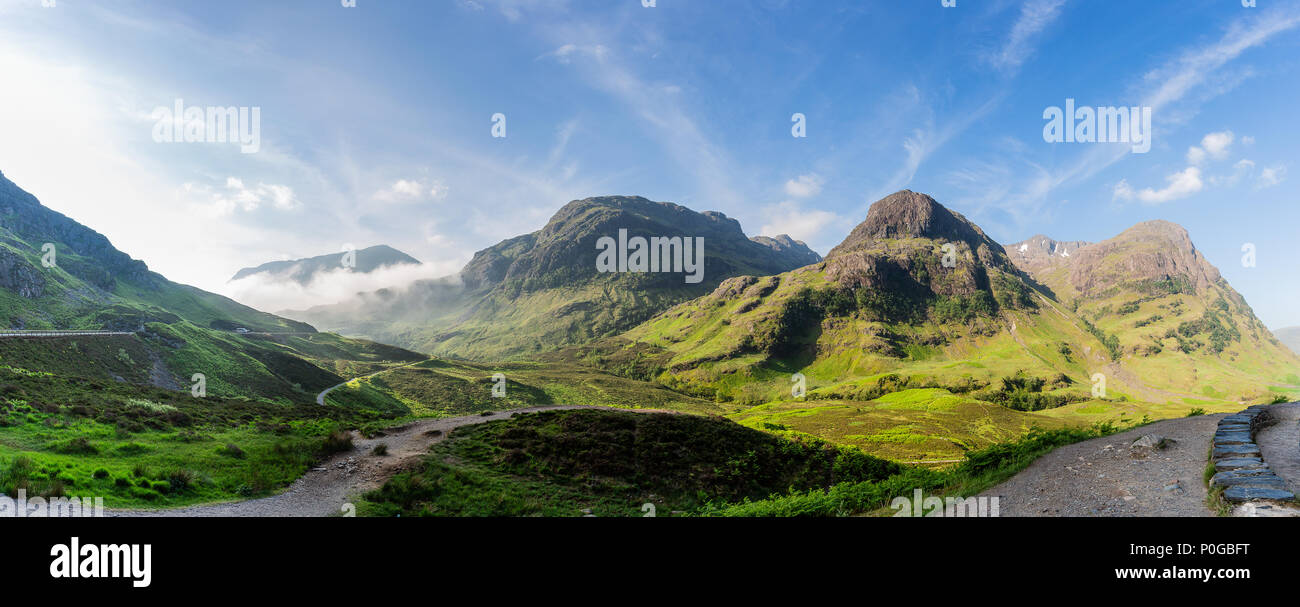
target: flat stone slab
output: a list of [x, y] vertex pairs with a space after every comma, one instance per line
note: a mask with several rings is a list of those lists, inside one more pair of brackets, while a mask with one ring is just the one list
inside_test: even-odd
[[1254, 444], [1253, 438], [1249, 432], [1242, 432], [1234, 431], [1232, 432], [1222, 432], [1214, 434], [1213, 442], [1216, 446], [1221, 445], [1235, 445]]
[[1241, 502], [1255, 500], [1268, 500], [1287, 501], [1295, 499], [1295, 494], [1288, 490], [1279, 489], [1236, 486], [1227, 488], [1223, 494], [1224, 499], [1233, 502]]
[[1267, 469], [1268, 465], [1259, 457], [1243, 457], [1239, 458], [1234, 458], [1222, 459], [1215, 462], [1215, 470], [1220, 471], [1250, 469]]
[[1224, 445], [1220, 446], [1216, 445], [1213, 450], [1212, 457], [1217, 460], [1221, 459], [1245, 457], [1260, 457], [1261, 453], [1257, 445], [1252, 443], [1241, 445]]
[[1271, 473], [1260, 475], [1235, 475], [1231, 472], [1219, 472], [1211, 480], [1211, 486], [1220, 487], [1233, 487], [1237, 486], [1261, 488], [1289, 489], [1284, 480]]

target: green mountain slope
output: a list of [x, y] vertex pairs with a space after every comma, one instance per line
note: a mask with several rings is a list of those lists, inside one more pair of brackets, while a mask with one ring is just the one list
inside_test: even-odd
[[[456, 278], [418, 282], [403, 289], [389, 289], [362, 295], [352, 301], [284, 314], [348, 335], [359, 335], [437, 355], [483, 360], [517, 358], [612, 335], [630, 328], [673, 305], [707, 293], [728, 277], [750, 274], [763, 275], [786, 271], [821, 259], [802, 243], [785, 237], [749, 239], [736, 221], [714, 212], [699, 213], [681, 206], [634, 197], [599, 197], [571, 202], [560, 209], [542, 230], [505, 241], [477, 253]], [[600, 273], [596, 265], [598, 239], [617, 236], [624, 229], [628, 237], [699, 237], [704, 239], [704, 268], [701, 283], [689, 283], [682, 272], [642, 273]]]
[[[654, 377], [669, 387], [741, 407], [732, 417], [755, 427], [804, 432], [901, 459], [946, 458], [1022, 433], [1030, 427], [1187, 414], [1190, 409], [1228, 410], [1296, 388], [1300, 360], [1273, 340], [1244, 302], [1192, 246], [1184, 231], [1171, 224], [1141, 225], [1110, 241], [1084, 246], [1030, 271], [1018, 266], [1006, 248], [993, 242], [975, 225], [924, 195], [903, 191], [875, 203], [862, 224], [822, 262], [774, 276], [729, 278], [710, 294], [676, 306], [624, 334], [567, 354], [590, 363], [617, 361], [631, 374]], [[791, 396], [795, 372], [805, 377], [807, 397]], [[1105, 397], [1092, 397], [1095, 374], [1105, 376]]]
[[[102, 338], [4, 341], [0, 346], [7, 364], [75, 375], [119, 379], [171, 389], [189, 389], [194, 374], [204, 374], [207, 392], [213, 396], [263, 398], [283, 403], [311, 401], [316, 391], [344, 380], [340, 373], [381, 363], [420, 360], [423, 356], [396, 348], [319, 333], [309, 325], [252, 309], [225, 297], [170, 281], [113, 247], [105, 237], [63, 215], [41, 205], [37, 199], [0, 175], [0, 315], [11, 329], [95, 329], [136, 332], [132, 336], [91, 343]], [[41, 262], [53, 249], [51, 268]], [[104, 348], [103, 343], [115, 343], [117, 348]]]

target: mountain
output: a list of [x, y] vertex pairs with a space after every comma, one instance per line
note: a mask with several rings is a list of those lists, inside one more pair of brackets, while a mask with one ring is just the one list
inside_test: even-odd
[[1291, 351], [1300, 353], [1300, 327], [1291, 326], [1293, 327], [1286, 327], [1274, 330], [1273, 332], [1277, 339], [1287, 346]]
[[[102, 235], [49, 208], [0, 174], [0, 315], [11, 329], [62, 329], [131, 331], [132, 336], [39, 342], [35, 340], [2, 340], [0, 350], [6, 364], [174, 389], [189, 388], [194, 373], [205, 374], [208, 394], [260, 398], [284, 403], [310, 402], [315, 392], [343, 380], [339, 372], [351, 364], [368, 364], [383, 360], [421, 360], [422, 356], [395, 348], [317, 333], [312, 326], [249, 308], [231, 299], [170, 281], [117, 249]], [[51, 268], [41, 263], [49, 257]]]
[[[343, 334], [359, 335], [438, 355], [487, 360], [518, 357], [609, 336], [632, 327], [675, 304], [706, 294], [727, 278], [742, 275], [767, 275], [818, 262], [821, 258], [802, 243], [785, 237], [749, 239], [735, 220], [716, 212], [697, 212], [679, 205], [626, 196], [607, 196], [572, 201], [560, 209], [540, 231], [505, 240], [476, 254], [457, 276], [359, 295], [350, 302], [282, 313]], [[658, 272], [602, 272], [599, 267], [601, 243], [632, 242], [639, 238], [682, 238], [686, 247], [702, 238], [703, 265], [695, 275], [685, 265]], [[694, 259], [683, 251], [683, 264]]]
[[1083, 241], [1058, 242], [1042, 235], [1036, 235], [1028, 240], [1004, 246], [1007, 252], [1016, 265], [1028, 271], [1035, 271], [1052, 264], [1053, 260], [1057, 258], [1069, 258], [1075, 251], [1091, 243]]
[[[420, 265], [419, 261], [409, 255], [385, 245], [378, 245], [354, 251], [354, 257], [349, 259], [346, 253], [335, 253], [294, 260], [268, 262], [255, 267], [242, 268], [229, 280], [233, 281], [260, 275], [274, 279], [288, 279], [303, 285], [309, 284], [319, 273], [347, 267], [353, 272], [362, 273], [369, 273], [382, 268], [401, 265]], [[353, 262], [352, 266], [344, 266], [345, 260]]]
[[[923, 194], [903, 190], [873, 204], [864, 220], [823, 261], [777, 275], [730, 277], [707, 295], [673, 307], [621, 335], [561, 353], [560, 357], [602, 364], [689, 393], [742, 407], [732, 417], [749, 426], [808, 433], [894, 458], [918, 459], [959, 456], [963, 451], [1007, 439], [1031, 427], [1182, 415], [1194, 408], [1225, 411], [1300, 387], [1300, 359], [1273, 338], [1245, 303], [1195, 247], [1184, 229], [1168, 222], [1142, 223], [1109, 240], [1093, 244], [1037, 238], [1005, 247], [992, 241], [978, 226]], [[807, 398], [792, 398], [792, 386], [805, 382]]]
[[779, 255], [784, 263], [797, 267], [808, 265], [821, 261], [821, 256], [807, 247], [803, 241], [795, 240], [785, 234], [781, 234], [774, 237], [762, 236], [754, 236], [751, 240], [771, 249]]

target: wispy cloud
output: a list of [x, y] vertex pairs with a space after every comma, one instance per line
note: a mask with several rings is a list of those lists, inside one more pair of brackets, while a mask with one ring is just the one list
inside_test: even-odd
[[1035, 45], [1041, 33], [1059, 17], [1066, 0], [1028, 0], [1022, 5], [1020, 14], [999, 50], [988, 59], [995, 68], [1005, 73], [1015, 73], [1035, 50]]

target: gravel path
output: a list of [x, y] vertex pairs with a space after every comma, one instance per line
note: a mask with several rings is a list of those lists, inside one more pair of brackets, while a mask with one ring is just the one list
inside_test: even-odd
[[[479, 415], [419, 420], [406, 425], [388, 429], [385, 436], [365, 440], [354, 434], [354, 449], [334, 456], [294, 481], [286, 491], [277, 495], [251, 500], [162, 510], [108, 510], [107, 516], [194, 517], [315, 517], [345, 514], [345, 508], [360, 494], [379, 487], [395, 473], [417, 467], [432, 445], [444, 439], [449, 431], [459, 427], [507, 418], [517, 414], [549, 410], [594, 409], [632, 410], [585, 406], [544, 406], [497, 412], [490, 416]], [[370, 451], [379, 443], [387, 444], [388, 455], [374, 456]], [[672, 413], [658, 410], [633, 410], [638, 412]], [[429, 434], [439, 430], [436, 436]]]
[[[1218, 422], [1225, 413], [1160, 421], [1117, 434], [1061, 447], [1041, 457], [1011, 479], [980, 495], [1000, 496], [1000, 516], [1136, 516], [1147, 517], [1214, 516], [1206, 504], [1207, 493], [1203, 480], [1211, 440]], [[1131, 455], [1130, 444], [1147, 433], [1174, 439], [1178, 443], [1142, 458]]]
[[1255, 438], [1264, 459], [1279, 477], [1287, 482], [1291, 491], [1300, 495], [1300, 403], [1287, 403], [1270, 406], [1269, 411], [1277, 422], [1258, 431]]

